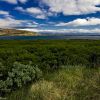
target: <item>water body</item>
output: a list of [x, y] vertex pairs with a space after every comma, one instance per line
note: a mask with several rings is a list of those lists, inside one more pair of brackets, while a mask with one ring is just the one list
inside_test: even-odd
[[94, 36], [66, 36], [62, 35], [60, 36], [0, 36], [0, 40], [54, 40], [65, 39], [69, 40], [67, 39], [85, 39], [96, 40], [100, 40], [100, 35]]

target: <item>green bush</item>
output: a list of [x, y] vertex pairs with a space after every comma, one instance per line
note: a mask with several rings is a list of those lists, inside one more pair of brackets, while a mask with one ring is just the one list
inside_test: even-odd
[[[88, 66], [92, 67], [92, 62], [94, 65], [94, 67], [99, 67], [100, 65], [100, 46], [98, 44], [100, 41], [94, 41], [84, 40], [80, 41], [82, 40], [75, 41], [75, 40], [68, 41], [62, 40], [63, 41], [58, 40], [60, 41], [48, 41], [50, 42], [48, 46], [45, 42], [41, 47], [41, 49], [36, 48], [38, 49], [36, 53], [38, 57], [40, 65], [43, 66], [42, 69], [52, 69], [59, 68], [59, 66], [66, 65], [84, 65], [90, 67]], [[92, 58], [91, 54], [92, 56], [94, 53], [95, 51], [95, 59], [93, 60], [91, 60]]]
[[3, 40], [5, 41], [0, 41], [0, 62], [1, 62], [7, 67], [8, 65], [8, 69], [9, 69], [15, 61], [19, 62], [23, 64], [29, 64], [30, 60], [32, 63], [32, 65], [38, 65], [41, 70], [45, 71], [57, 69], [61, 66], [64, 65], [84, 65], [90, 67], [99, 67], [100, 65], [100, 40], [45, 40], [27, 41], [19, 41], [15, 40], [11, 41]]
[[38, 79], [42, 76], [42, 72], [41, 71], [38, 67], [30, 65], [24, 65], [17, 62], [15, 62], [11, 68], [11, 70], [7, 72], [6, 71], [6, 76], [4, 80], [3, 77], [5, 76], [3, 71], [5, 70], [3, 69], [1, 69], [3, 73], [1, 73], [1, 77], [0, 75], [1, 78], [0, 83], [0, 89], [5, 89], [3, 88], [10, 89], [19, 88], [28, 83], [34, 81]]

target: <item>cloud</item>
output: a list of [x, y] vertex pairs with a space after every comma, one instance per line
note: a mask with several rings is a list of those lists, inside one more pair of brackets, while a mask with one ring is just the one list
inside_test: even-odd
[[100, 7], [95, 6], [98, 5], [100, 5], [100, 0], [42, 0], [42, 2], [46, 4], [48, 7], [49, 5], [49, 11], [52, 12], [59, 13], [63, 13], [65, 15], [78, 15], [87, 14], [94, 13], [98, 11], [100, 11]]
[[25, 10], [21, 7], [17, 7], [13, 10], [22, 11], [20, 12], [25, 12]]
[[9, 12], [5, 11], [0, 11], [0, 15], [9, 15]]
[[61, 22], [61, 23], [54, 25], [57, 26], [83, 26], [96, 25], [100, 25], [100, 18], [96, 18], [92, 17], [92, 18], [81, 19], [79, 18], [75, 20], [70, 22], [64, 23]]
[[[58, 30], [48, 29], [48, 30], [47, 29], [36, 29], [35, 27], [34, 29], [29, 29], [29, 28], [26, 28], [26, 29], [19, 29], [19, 30], [26, 30], [26, 31], [40, 32], [41, 33], [42, 32], [42, 33], [51, 33], [51, 34], [55, 34], [56, 32], [57, 34], [70, 34], [73, 33], [74, 34], [74, 33], [77, 33], [77, 34], [79, 33], [79, 34], [83, 34], [84, 35], [84, 34], [91, 34], [91, 35], [95, 33], [96, 34], [100, 35], [100, 29], [97, 28], [96, 29], [91, 29], [90, 31], [89, 29], [58, 29]], [[83, 33], [85, 33], [83, 34]]]
[[32, 16], [38, 19], [46, 19], [46, 15], [44, 11], [39, 8], [35, 7], [32, 7], [24, 9], [21, 7], [16, 7], [15, 10], [22, 11], [20, 12], [27, 13]]
[[18, 2], [19, 1], [21, 3], [25, 3], [29, 0], [1, 0], [2, 1], [9, 2], [7, 3], [13, 4], [17, 4]]
[[14, 18], [11, 16], [7, 16], [3, 18], [0, 18], [0, 28], [8, 28], [21, 27], [37, 27], [38, 25], [39, 24], [35, 22], [30, 20], [18, 20]]
[[34, 16], [38, 19], [46, 19], [46, 15], [44, 11], [39, 8], [31, 7], [32, 8], [27, 8], [25, 12], [29, 13], [33, 16]]
[[19, 25], [23, 22], [22, 20], [18, 20], [8, 17], [4, 18], [0, 18], [0, 28], [10, 28], [15, 27]]
[[24, 3], [25, 3], [29, 0], [19, 0], [19, 2]]
[[0, 10], [0, 15], [2, 15], [4, 17], [13, 17], [8, 13], [10, 12], [6, 11]]
[[31, 8], [27, 8], [26, 11], [27, 12], [33, 14], [42, 14], [42, 10], [38, 8], [32, 7]]
[[46, 19], [46, 16], [43, 14], [39, 14], [41, 15], [37, 15], [36, 18], [39, 19]]
[[3, 1], [13, 4], [17, 4], [17, 0], [0, 0]]
[[27, 27], [30, 28], [28, 27], [35, 28], [39, 26], [39, 25], [40, 24], [34, 21], [26, 21], [25, 24], [26, 24], [25, 27]]
[[0, 15], [2, 15], [4, 16], [0, 18], [0, 28], [8, 28], [21, 27], [38, 27], [39, 24], [37, 22], [30, 20], [19, 20], [15, 19], [12, 15], [9, 14], [9, 12], [1, 10], [0, 11]]

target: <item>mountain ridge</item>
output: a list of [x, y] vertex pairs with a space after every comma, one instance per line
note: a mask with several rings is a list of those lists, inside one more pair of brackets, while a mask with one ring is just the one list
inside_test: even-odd
[[0, 36], [39, 36], [40, 34], [41, 33], [27, 31], [23, 30], [11, 29], [1, 29], [0, 27]]

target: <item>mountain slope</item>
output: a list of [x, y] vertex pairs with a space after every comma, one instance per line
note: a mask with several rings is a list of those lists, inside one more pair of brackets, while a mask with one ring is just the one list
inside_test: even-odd
[[36, 36], [41, 35], [39, 33], [26, 31], [13, 29], [0, 29], [0, 36]]

